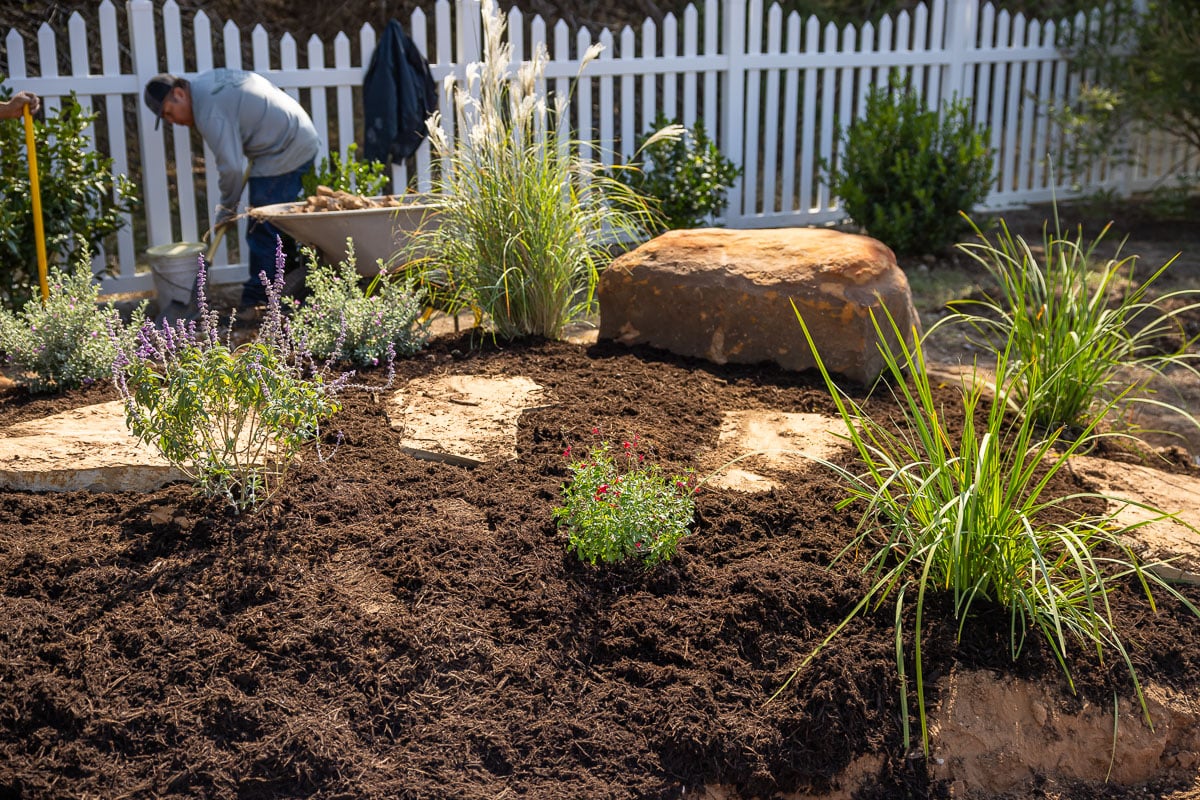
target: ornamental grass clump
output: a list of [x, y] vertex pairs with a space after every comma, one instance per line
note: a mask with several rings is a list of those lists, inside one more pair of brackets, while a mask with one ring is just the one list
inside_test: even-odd
[[[450, 309], [470, 307], [483, 315], [498, 337], [508, 339], [526, 336], [560, 337], [565, 325], [596, 310], [595, 292], [601, 268], [608, 262], [612, 245], [642, 238], [654, 218], [644, 198], [616, 179], [599, 163], [579, 154], [582, 144], [569, 136], [569, 95], [558, 94], [551, 107], [543, 88], [548, 55], [541, 44], [513, 78], [510, 46], [502, 41], [505, 23], [491, 0], [484, 0], [484, 61], [469, 66], [465, 85], [454, 86], [457, 137], [451, 142], [437, 113], [428, 120], [429, 138], [442, 166], [431, 200], [438, 222], [417, 233], [412, 249], [425, 255], [409, 267], [418, 270], [424, 282], [436, 286]], [[596, 44], [581, 57], [581, 70], [601, 52]]]
[[[909, 740], [907, 663], [911, 656], [923, 747], [929, 753], [922, 639], [926, 603], [932, 593], [950, 593], [958, 634], [970, 625], [976, 610], [994, 615], [997, 605], [1009, 614], [1011, 656], [1018, 659], [1028, 634], [1043, 638], [1074, 691], [1067, 653], [1074, 647], [1094, 651], [1099, 660], [1113, 653], [1124, 663], [1147, 722], [1149, 717], [1140, 683], [1124, 641], [1119, 634], [1108, 597], [1118, 584], [1140, 587], [1153, 611], [1155, 590], [1175, 597], [1197, 616], [1200, 611], [1133, 554], [1124, 539], [1136, 529], [1169, 516], [1146, 506], [1146, 520], [1127, 525], [1111, 514], [1081, 511], [1081, 499], [1107, 500], [1096, 494], [1057, 495], [1049, 487], [1055, 476], [1068, 470], [1069, 458], [1095, 434], [1094, 423], [1071, 441], [1060, 440], [1058, 429], [1045, 435], [1029, 414], [1011, 414], [1002, 387], [993, 398], [977, 375], [961, 389], [963, 432], [954, 435], [944, 413], [944, 399], [934, 396], [920, 345], [907, 346], [895, 322], [888, 318], [890, 333], [900, 342], [898, 355], [881, 346], [891, 387], [903, 417], [901, 424], [878, 422], [837, 385], [821, 360], [802, 318], [804, 333], [861, 463], [850, 467], [822, 462], [844, 480], [849, 492], [839, 509], [853, 504], [864, 509], [856, 534], [837, 558], [865, 555], [864, 572], [871, 576], [870, 588], [847, 616], [800, 664], [787, 683], [856, 617], [889, 602], [894, 605], [895, 643], [906, 748]], [[1000, 369], [1010, 369], [1008, 349], [999, 352]], [[911, 654], [905, 644], [906, 620], [911, 620]], [[874, 320], [877, 335], [884, 338], [879, 320]]]
[[113, 338], [128, 347], [144, 320], [145, 302], [133, 312], [130, 324], [126, 326], [112, 303], [99, 304], [99, 287], [92, 274], [90, 253], [84, 243], [73, 271], [65, 272], [52, 267], [48, 275], [48, 297], [44, 303], [39, 299], [29, 300], [19, 313], [0, 307], [0, 347], [8, 363], [20, 370], [14, 376], [32, 392], [52, 392], [91, 384], [109, 377], [117, 352]]
[[286, 297], [283, 302], [292, 309], [291, 334], [319, 360], [347, 360], [361, 366], [373, 366], [386, 362], [390, 356], [410, 356], [420, 351], [429, 341], [429, 325], [422, 319], [424, 292], [416, 287], [413, 279], [393, 280], [382, 274], [376, 277], [365, 290], [361, 289], [352, 240], [347, 239], [347, 260], [335, 266], [319, 263], [314, 252], [308, 250], [309, 264], [305, 280], [309, 295], [302, 303]]
[[268, 305], [256, 340], [234, 347], [230, 337], [220, 339], [217, 314], [207, 305], [203, 260], [197, 279], [200, 322], [179, 321], [159, 327], [148, 321], [142, 326], [132, 347], [118, 341], [112, 377], [125, 402], [127, 424], [139, 439], [152, 445], [173, 465], [192, 480], [202, 495], [222, 499], [238, 513], [258, 507], [278, 490], [303, 445], [319, 436], [321, 424], [339, 411], [338, 393], [347, 386], [353, 372], [326, 381], [327, 365], [319, 365], [303, 347], [295, 344], [280, 308], [284, 272], [281, 246], [276, 280], [268, 285]]
[[[635, 437], [616, 450], [608, 441], [599, 442], [586, 456], [571, 461], [568, 467], [573, 477], [562, 487], [562, 505], [554, 509], [553, 516], [567, 536], [568, 546], [580, 560], [593, 564], [615, 564], [635, 559], [648, 568], [669, 560], [675, 555], [680, 542], [688, 533], [694, 518], [693, 477], [691, 473], [666, 476], [658, 465], [646, 464]], [[569, 447], [564, 453], [565, 458], [571, 458], [572, 451]]]
[[1197, 337], [1187, 337], [1181, 320], [1200, 306], [1200, 291], [1186, 288], [1151, 299], [1150, 291], [1173, 263], [1174, 258], [1139, 282], [1135, 273], [1136, 257], [1119, 258], [1120, 253], [1097, 266], [1096, 251], [1109, 227], [1089, 244], [1080, 230], [1073, 239], [1064, 235], [1056, 221], [1054, 234], [1045, 231], [1040, 254], [1020, 236], [1014, 236], [1003, 222], [993, 242], [974, 227], [980, 241], [959, 246], [983, 265], [1000, 288], [993, 294], [949, 304], [955, 313], [943, 319], [947, 324], [966, 323], [979, 334], [980, 344], [995, 354], [1005, 350], [1011, 354], [999, 376], [1015, 406], [1045, 430], [1065, 425], [1076, 430], [1086, 427], [1115, 406], [1118, 413], [1133, 404], [1149, 404], [1176, 413], [1197, 425], [1195, 418], [1183, 408], [1151, 396], [1149, 381], [1169, 369], [1182, 368], [1200, 378], [1194, 363], [1200, 355], [1191, 351]]

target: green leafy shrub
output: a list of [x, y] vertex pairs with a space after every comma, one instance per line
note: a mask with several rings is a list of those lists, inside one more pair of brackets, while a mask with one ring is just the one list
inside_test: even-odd
[[91, 273], [90, 256], [86, 247], [81, 250], [73, 272], [64, 272], [51, 267], [48, 277], [49, 294], [46, 301], [30, 300], [19, 313], [0, 308], [0, 351], [4, 352], [8, 362], [20, 370], [16, 377], [34, 392], [51, 392], [90, 384], [110, 376], [116, 352], [113, 342], [114, 337], [128, 345], [144, 320], [145, 303], [135, 310], [129, 327], [124, 325], [118, 312], [111, 303], [102, 305], [98, 303], [99, 289]]
[[838, 168], [823, 165], [830, 174], [830, 186], [851, 219], [871, 236], [884, 242], [899, 255], [920, 255], [937, 252], [955, 242], [965, 227], [960, 211], [969, 212], [990, 193], [993, 163], [984, 132], [971, 126], [967, 104], [959, 101], [948, 104], [941, 119], [936, 111], [925, 111], [917, 94], [893, 78], [889, 89], [875, 87], [867, 97], [865, 116], [840, 132], [841, 152]]
[[[975, 375], [962, 389], [963, 433], [955, 436], [946, 418], [943, 399], [934, 396], [920, 346], [907, 347], [894, 320], [887, 319], [900, 353], [882, 347], [893, 394], [903, 414], [903, 424], [877, 422], [833, 382], [805, 326], [804, 333], [862, 465], [855, 468], [823, 462], [845, 482], [850, 492], [839, 508], [854, 504], [864, 509], [856, 534], [839, 556], [867, 554], [863, 571], [873, 576], [870, 588], [842, 622], [802, 662], [789, 681], [856, 617], [889, 601], [894, 602], [895, 638], [906, 747], [909, 738], [908, 687], [903, 620], [910, 618], [918, 711], [925, 753], [929, 753], [922, 653], [924, 610], [932, 592], [950, 592], [958, 632], [969, 626], [977, 607], [992, 615], [997, 604], [1009, 614], [1012, 658], [1017, 659], [1029, 634], [1043, 638], [1074, 690], [1067, 659], [1068, 649], [1077, 645], [1101, 658], [1114, 651], [1127, 668], [1147, 723], [1150, 717], [1131, 657], [1116, 628], [1109, 596], [1115, 585], [1139, 586], [1153, 608], [1151, 588], [1174, 597], [1200, 617], [1200, 611], [1152, 569], [1140, 563], [1123, 538], [1138, 528], [1170, 516], [1147, 506], [1146, 520], [1127, 526], [1110, 513], [1080, 513], [1074, 501], [1095, 495], [1053, 496], [1047, 487], [1056, 475], [1069, 470], [1069, 458], [1094, 435], [1091, 427], [1072, 443], [1058, 440], [1058, 430], [1043, 438], [1031, 415], [1006, 415], [1009, 402], [1002, 389], [989, 400], [982, 376]], [[999, 370], [1008, 372], [1008, 350], [999, 352]], [[884, 340], [880, 321], [873, 319], [877, 335]]]
[[378, 365], [391, 357], [412, 355], [424, 347], [428, 340], [428, 325], [421, 321], [424, 292], [416, 288], [412, 280], [388, 280], [386, 276], [379, 275], [364, 292], [361, 288], [352, 241], [347, 240], [348, 258], [336, 267], [319, 263], [315, 253], [309, 249], [309, 264], [305, 280], [309, 295], [302, 303], [286, 297], [283, 302], [293, 308], [291, 331], [319, 359], [345, 359], [360, 365]]
[[[568, 538], [568, 545], [583, 562], [613, 564], [636, 558], [647, 568], [666, 561], [675, 555], [679, 542], [687, 535], [694, 516], [692, 474], [665, 476], [657, 465], [646, 465], [635, 440], [624, 443], [616, 453], [608, 441], [601, 442], [584, 457], [570, 462], [571, 480], [562, 488], [562, 506], [555, 508], [552, 514]], [[564, 456], [570, 459], [571, 451], [569, 447]]]
[[320, 163], [302, 177], [302, 187], [305, 195], [315, 195], [319, 186], [325, 186], [336, 191], [344, 191], [369, 197], [382, 194], [389, 179], [386, 165], [376, 161], [359, 161], [356, 156], [357, 146], [354, 142], [347, 146], [347, 156], [344, 162], [337, 152], [332, 152], [328, 158], [322, 158]]
[[[81, 242], [94, 253], [107, 237], [126, 224], [123, 215], [133, 210], [137, 202], [136, 187], [124, 176], [113, 176], [111, 160], [92, 149], [85, 133], [98, 115], [84, 112], [73, 95], [63, 100], [58, 114], [34, 123], [41, 205], [48, 261], [58, 265], [74, 264], [81, 251]], [[33, 294], [38, 282], [31, 186], [23, 125], [16, 121], [0, 125], [0, 231], [0, 301], [10, 308], [20, 308]], [[7, 99], [12, 92], [0, 84], [0, 97]]]
[[[576, 143], [559, 126], [558, 121], [569, 117], [569, 96], [558, 95], [552, 110], [542, 90], [548, 54], [541, 45], [515, 78], [509, 74], [512, 49], [503, 41], [504, 21], [491, 0], [484, 0], [484, 59], [479, 69], [469, 71], [466, 85], [456, 85], [456, 140], [451, 144], [436, 113], [428, 122], [432, 147], [443, 166], [431, 197], [437, 223], [415, 234], [410, 246], [425, 256], [412, 262], [424, 285], [436, 286], [449, 309], [473, 307], [487, 319], [496, 335], [505, 339], [527, 336], [559, 338], [566, 323], [596, 310], [595, 285], [615, 243], [641, 239], [653, 218], [643, 198], [613, 177], [600, 163], [581, 157]], [[582, 58], [581, 71], [600, 51], [595, 45]]]
[[204, 496], [222, 498], [238, 513], [259, 506], [277, 492], [302, 445], [318, 436], [321, 424], [341, 408], [335, 396], [347, 385], [349, 374], [327, 382], [306, 351], [295, 345], [279, 307], [285, 271], [279, 268], [276, 281], [268, 287], [268, 306], [256, 340], [239, 346], [219, 340], [217, 313], [207, 306], [203, 265], [198, 277], [199, 325], [179, 320], [174, 327], [164, 322], [160, 329], [148, 321], [142, 326], [132, 347], [116, 341], [118, 355], [113, 367], [113, 378], [125, 402], [127, 422], [134, 435], [155, 447], [170, 463], [189, 477]]
[[[693, 228], [703, 225], [709, 217], [719, 215], [727, 204], [726, 192], [742, 173], [742, 169], [726, 158], [708, 137], [701, 122], [697, 122], [692, 129], [680, 137], [672, 139], [655, 138], [653, 134], [638, 138], [638, 151], [644, 159], [617, 173], [619, 179], [641, 194], [656, 201], [665, 229]], [[660, 113], [655, 121], [653, 130], [657, 132], [678, 124]]]
[[1200, 290], [1184, 289], [1151, 299], [1149, 293], [1174, 260], [1162, 266], [1139, 283], [1135, 274], [1136, 257], [1100, 260], [1094, 255], [1108, 228], [1089, 244], [1080, 230], [1074, 238], [1065, 237], [1060, 230], [1044, 232], [1041, 250], [1036, 252], [1021, 236], [1013, 236], [1002, 222], [993, 242], [976, 228], [980, 241], [959, 246], [985, 267], [999, 288], [994, 294], [985, 293], [982, 299], [950, 302], [953, 313], [938, 324], [968, 323], [980, 336], [977, 343], [994, 353], [1008, 350], [1007, 370], [998, 374], [1015, 403], [1033, 423], [1044, 428], [1088, 426], [1114, 404], [1149, 403], [1195, 421], [1184, 409], [1152, 397], [1147, 387], [1150, 379], [1170, 368], [1182, 367], [1200, 376], [1193, 364], [1200, 356], [1191, 350], [1196, 337], [1187, 337], [1181, 320], [1200, 306]]

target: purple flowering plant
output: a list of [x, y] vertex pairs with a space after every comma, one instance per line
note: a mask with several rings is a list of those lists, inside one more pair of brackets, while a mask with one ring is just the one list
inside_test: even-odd
[[[638, 438], [634, 437], [617, 447], [605, 439], [575, 459], [569, 446], [562, 455], [568, 460], [571, 478], [562, 488], [562, 505], [553, 509], [553, 516], [568, 539], [568, 546], [583, 562], [612, 564], [635, 558], [648, 568], [672, 559], [694, 520], [694, 492], [696, 485], [693, 472], [667, 476], [658, 465], [646, 462]], [[593, 435], [599, 435], [599, 428], [593, 428]]]
[[85, 244], [73, 270], [65, 272], [52, 267], [48, 276], [48, 297], [44, 303], [39, 299], [30, 300], [19, 313], [0, 307], [0, 349], [4, 352], [6, 361], [17, 368], [16, 378], [33, 392], [52, 392], [87, 385], [109, 377], [116, 354], [115, 340], [128, 345], [144, 320], [144, 303], [133, 312], [130, 325], [126, 326], [112, 303], [99, 304], [99, 289], [91, 270], [91, 257]]
[[350, 386], [352, 371], [329, 379], [331, 365], [319, 362], [295, 339], [280, 306], [284, 276], [281, 248], [276, 280], [267, 284], [268, 303], [256, 339], [234, 347], [231, 336], [232, 320], [222, 339], [217, 312], [209, 307], [205, 291], [206, 275], [202, 258], [197, 280], [199, 320], [177, 320], [174, 324], [145, 322], [131, 346], [119, 342], [111, 374], [125, 402], [127, 422], [133, 434], [151, 445], [192, 480], [203, 496], [223, 498], [236, 512], [255, 509], [276, 493], [303, 445], [319, 436], [321, 424], [340, 410], [339, 393]]

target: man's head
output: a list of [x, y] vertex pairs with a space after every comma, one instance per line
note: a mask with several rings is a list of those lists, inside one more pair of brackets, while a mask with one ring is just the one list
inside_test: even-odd
[[146, 105], [156, 116], [156, 131], [160, 120], [164, 119], [173, 124], [191, 126], [194, 122], [189, 84], [187, 80], [163, 72], [148, 81], [144, 89], [143, 98]]

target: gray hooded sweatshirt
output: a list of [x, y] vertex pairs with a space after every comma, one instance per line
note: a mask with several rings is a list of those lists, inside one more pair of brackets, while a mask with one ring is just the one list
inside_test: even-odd
[[317, 132], [310, 118], [299, 103], [260, 75], [247, 71], [219, 68], [200, 74], [189, 82], [195, 128], [215, 155], [219, 177], [220, 205], [217, 210], [217, 221], [223, 221], [235, 213], [242, 188], [244, 170], [243, 157], [251, 159], [250, 177], [265, 177], [282, 175], [300, 168], [317, 155], [320, 146]]

